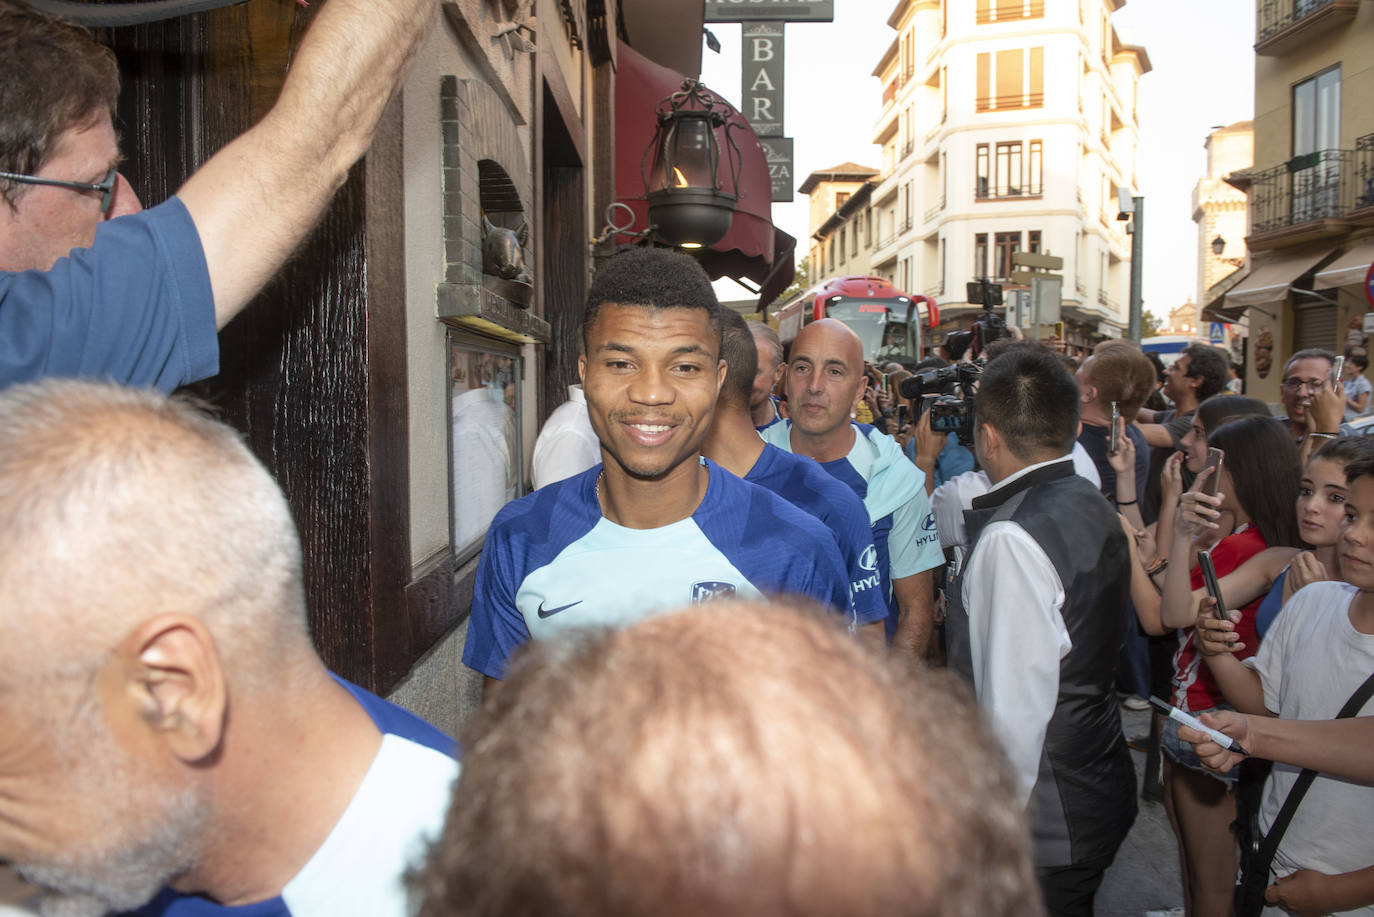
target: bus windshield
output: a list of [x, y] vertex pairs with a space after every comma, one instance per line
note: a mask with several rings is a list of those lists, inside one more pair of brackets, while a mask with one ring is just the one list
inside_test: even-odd
[[916, 356], [914, 342], [909, 340], [910, 336], [907, 322], [894, 320], [890, 313], [888, 304], [878, 301], [858, 299], [849, 299], [831, 303], [827, 307], [827, 316], [841, 321], [857, 333], [862, 343], [864, 359], [872, 363], [877, 361]]

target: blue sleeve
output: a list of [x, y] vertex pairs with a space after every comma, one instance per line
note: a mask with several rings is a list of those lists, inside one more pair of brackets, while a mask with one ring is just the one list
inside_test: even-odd
[[102, 223], [91, 247], [75, 250], [48, 270], [0, 274], [0, 387], [50, 376], [102, 379], [135, 386], [153, 386], [165, 392], [218, 372], [218, 342], [212, 290], [198, 233], [184, 205], [174, 197], [155, 208]]
[[866, 512], [861, 501], [854, 497], [852, 503], [836, 504], [827, 523], [840, 539], [841, 552], [849, 575], [849, 592], [855, 623], [861, 625], [883, 620], [888, 616], [888, 609], [878, 565], [878, 558]]
[[488, 533], [479, 562], [463, 657], [464, 664], [488, 677], [503, 678], [510, 655], [532, 637], [514, 599], [518, 585], [515, 571], [510, 561], [511, 546], [509, 537], [503, 537], [498, 516]]
[[947, 436], [946, 444], [937, 457], [934, 473], [934, 487], [938, 487], [946, 481], [974, 469], [974, 458], [970, 450], [959, 443], [957, 434], [951, 433]]
[[852, 608], [849, 576], [837, 545], [830, 539], [816, 541], [817, 552], [814, 563], [810, 564], [803, 586], [799, 592], [823, 603], [834, 610], [847, 612]]

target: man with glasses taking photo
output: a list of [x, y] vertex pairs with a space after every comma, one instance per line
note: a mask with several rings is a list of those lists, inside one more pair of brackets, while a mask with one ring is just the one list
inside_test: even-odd
[[378, 120], [434, 15], [437, 0], [332, 0], [317, 11], [271, 112], [199, 168], [168, 201], [143, 212], [134, 191], [116, 170], [120, 157], [113, 119], [120, 82], [114, 56], [81, 28], [40, 13], [21, 0], [0, 0], [0, 228], [0, 387], [44, 376], [94, 377], [167, 391], [218, 372], [218, 331], [248, 303], [310, 230], [354, 163], [367, 151]]
[[1304, 451], [1304, 457], [1311, 447], [1318, 448], [1326, 441], [1349, 432], [1342, 422], [1345, 407], [1343, 390], [1331, 378], [1336, 355], [1327, 349], [1309, 348], [1294, 353], [1286, 362], [1280, 389], [1280, 399], [1286, 414], [1278, 419], [1286, 424], [1290, 435]]

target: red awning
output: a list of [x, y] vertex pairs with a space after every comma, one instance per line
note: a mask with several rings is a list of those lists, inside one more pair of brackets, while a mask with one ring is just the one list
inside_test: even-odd
[[[730, 122], [739, 125], [730, 131], [741, 150], [739, 197], [729, 231], [720, 241], [694, 254], [712, 279], [727, 277], [749, 279], [760, 287], [761, 302], [768, 302], [791, 283], [794, 273], [795, 239], [773, 227], [771, 220], [771, 181], [765, 153], [749, 123], [731, 106]], [[615, 128], [616, 198], [635, 212], [634, 231], [648, 226], [648, 208], [641, 168], [643, 154], [653, 138], [656, 126], [655, 112], [659, 101], [681, 88], [684, 75], [655, 63], [623, 43], [618, 50]], [[722, 188], [733, 188], [733, 165], [724, 154], [721, 158]], [[633, 240], [622, 235], [616, 239], [622, 244]]]

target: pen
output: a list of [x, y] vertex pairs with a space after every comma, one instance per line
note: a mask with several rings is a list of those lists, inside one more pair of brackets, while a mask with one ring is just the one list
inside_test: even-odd
[[1221, 747], [1239, 754], [1249, 756], [1249, 754], [1238, 742], [1221, 732], [1205, 725], [1200, 720], [1152, 695], [1148, 701], [1157, 709], [1176, 722], [1194, 729], [1207, 735]]

